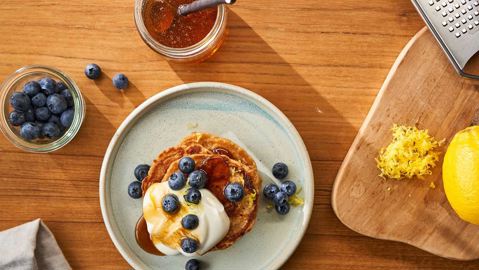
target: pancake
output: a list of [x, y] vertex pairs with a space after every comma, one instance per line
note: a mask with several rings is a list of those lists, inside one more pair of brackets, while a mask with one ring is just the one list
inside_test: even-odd
[[256, 169], [256, 164], [246, 151], [236, 144], [230, 140], [206, 133], [201, 133], [195, 132], [184, 138], [179, 144], [187, 147], [196, 145], [200, 145], [205, 148], [214, 153], [228, 156], [232, 159], [236, 160], [253, 169]]
[[[202, 169], [207, 173], [208, 179], [206, 188], [212, 192], [215, 196], [223, 205], [230, 220], [230, 227], [228, 232], [221, 242], [216, 245], [215, 249], [224, 249], [230, 246], [237, 240], [252, 229], [256, 219], [257, 206], [259, 197], [258, 194], [261, 185], [261, 181], [256, 170], [248, 167], [243, 164], [224, 155], [213, 154], [197, 154], [188, 156], [194, 160], [197, 165], [196, 169]], [[244, 188], [244, 197], [241, 201], [234, 203], [227, 200], [224, 195], [223, 191], [226, 185], [234, 182], [242, 184]], [[167, 181], [172, 174], [178, 170], [179, 159], [171, 163], [161, 182]]]
[[142, 190], [144, 194], [150, 185], [156, 182], [160, 182], [166, 172], [167, 169], [172, 162], [179, 159], [184, 156], [195, 154], [218, 154], [227, 156], [232, 159], [238, 161], [252, 169], [257, 170], [256, 164], [246, 151], [230, 140], [206, 133], [201, 133], [195, 132], [184, 138], [177, 146], [169, 148], [160, 153], [156, 159], [154, 160], [147, 177], [142, 182]]
[[[223, 205], [231, 223], [229, 231], [222, 241], [216, 245], [215, 249], [224, 249], [230, 246], [245, 234], [250, 231], [255, 223], [259, 193], [261, 187], [261, 183], [254, 160], [250, 157], [246, 151], [231, 141], [226, 139], [209, 134], [203, 133], [192, 133], [181, 141], [178, 146], [169, 148], [160, 153], [151, 166], [147, 177], [143, 180], [142, 185], [143, 195], [151, 184], [158, 182], [168, 181], [170, 175], [178, 170], [178, 164], [180, 159], [185, 156], [189, 156], [195, 160], [196, 168], [204, 170], [208, 176], [207, 188], [214, 194]], [[226, 185], [232, 182], [236, 182], [241, 183], [244, 187], [245, 195], [243, 199], [239, 202], [234, 203], [227, 200], [224, 196], [223, 191]]]

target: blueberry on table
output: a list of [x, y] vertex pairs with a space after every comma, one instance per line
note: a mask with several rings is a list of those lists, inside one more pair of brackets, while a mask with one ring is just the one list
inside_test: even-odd
[[65, 99], [66, 100], [69, 107], [73, 107], [74, 103], [73, 97], [70, 90], [69, 89], [65, 89], [60, 92], [60, 93]]
[[129, 84], [129, 80], [128, 79], [124, 74], [120, 73], [119, 73], [115, 75], [112, 80], [113, 84], [116, 88], [120, 90], [125, 89], [127, 88]]
[[191, 259], [187, 261], [185, 265], [185, 270], [200, 270], [200, 261], [196, 259]]
[[164, 196], [162, 200], [162, 207], [165, 212], [172, 214], [177, 212], [180, 208], [180, 204], [179, 200], [177, 196], [173, 194], [168, 194]]
[[237, 202], [241, 201], [244, 195], [244, 190], [242, 185], [238, 183], [230, 183], [225, 187], [224, 191], [224, 195], [226, 198], [228, 200], [232, 202]]
[[46, 137], [51, 139], [59, 137], [61, 134], [61, 130], [58, 125], [55, 124], [51, 122], [48, 122], [42, 125], [41, 134]]
[[193, 230], [197, 228], [199, 224], [199, 217], [193, 214], [188, 214], [182, 218], [181, 223], [184, 229]]
[[266, 198], [271, 200], [273, 199], [275, 194], [280, 190], [278, 186], [275, 184], [267, 184], [263, 189], [263, 194]]
[[35, 122], [36, 118], [35, 117], [34, 110], [32, 108], [28, 109], [28, 110], [24, 112], [25, 116], [26, 123], [27, 122]]
[[41, 133], [39, 126], [34, 123], [28, 122], [27, 122], [23, 124], [20, 129], [20, 136], [26, 140], [30, 141], [36, 139], [40, 137], [40, 131]]
[[40, 108], [35, 108], [34, 112], [35, 116], [35, 118], [39, 121], [46, 121], [50, 118], [51, 114], [51, 113], [47, 107], [38, 107]]
[[60, 114], [66, 110], [68, 106], [67, 103], [67, 102], [63, 96], [58, 94], [53, 94], [49, 96], [48, 95], [46, 103], [48, 108], [52, 113], [56, 114]]
[[281, 192], [276, 193], [273, 199], [275, 205], [284, 205], [288, 203], [288, 196], [285, 192], [279, 191]]
[[179, 171], [177, 171], [170, 176], [168, 182], [169, 187], [174, 190], [180, 190], [186, 185], [186, 181], [185, 177], [183, 173]]
[[284, 179], [288, 174], [289, 170], [287, 165], [281, 162], [275, 163], [272, 169], [272, 172], [275, 178], [276, 177], [278, 179]]
[[285, 193], [289, 196], [291, 196], [295, 194], [297, 189], [296, 184], [293, 182], [288, 180], [288, 181], [283, 182], [280, 187], [280, 190]]
[[13, 108], [18, 111], [22, 111], [23, 112], [27, 110], [31, 107], [31, 103], [30, 98], [25, 94], [20, 92], [17, 92], [13, 93], [10, 99], [10, 103]]
[[46, 77], [39, 80], [39, 84], [41, 88], [46, 95], [50, 95], [56, 93], [57, 91], [57, 83], [52, 79], [48, 77]]
[[30, 97], [32, 97], [39, 93], [41, 90], [40, 84], [38, 82], [34, 81], [29, 81], [24, 85], [23, 92], [29, 96]]
[[26, 122], [26, 118], [24, 113], [23, 112], [13, 111], [9, 113], [9, 122], [14, 126], [19, 126]]
[[188, 177], [188, 182], [190, 186], [195, 188], [200, 189], [205, 187], [207, 181], [207, 177], [206, 173], [202, 170], [196, 170], [192, 172], [191, 172]]
[[87, 78], [94, 80], [100, 77], [101, 73], [101, 69], [97, 64], [91, 63], [92, 64], [88, 64], [85, 69], [84, 72]]
[[141, 183], [137, 181], [133, 181], [135, 182], [130, 183], [128, 187], [128, 194], [131, 198], [138, 199], [142, 197], [142, 194]]
[[200, 201], [202, 196], [201, 197], [201, 193], [198, 189], [194, 188], [189, 188], [184, 196], [185, 201], [195, 204], [199, 204]]
[[74, 111], [71, 109], [69, 109], [65, 111], [61, 114], [60, 121], [62, 126], [66, 128], [70, 127], [71, 124], [73, 120], [74, 116]]
[[31, 98], [31, 103], [36, 107], [42, 107], [46, 105], [47, 96], [43, 93], [39, 93], [37, 94]]
[[66, 89], [67, 87], [62, 81], [58, 81], [56, 87], [57, 91], [61, 91]]
[[182, 250], [186, 253], [193, 253], [197, 251], [198, 247], [198, 242], [194, 239], [188, 237], [181, 239], [181, 246]]
[[143, 180], [148, 174], [150, 167], [149, 165], [145, 164], [140, 164], [134, 169], [134, 173], [135, 177], [138, 181], [143, 181]]
[[287, 204], [279, 205], [275, 205], [275, 209], [277, 213], [281, 215], [285, 215], [289, 212], [290, 208], [290, 207], [289, 203], [285, 203]]
[[184, 157], [180, 159], [179, 164], [178, 166], [180, 171], [186, 174], [188, 174], [194, 171], [195, 167], [195, 163], [193, 159], [189, 157]]

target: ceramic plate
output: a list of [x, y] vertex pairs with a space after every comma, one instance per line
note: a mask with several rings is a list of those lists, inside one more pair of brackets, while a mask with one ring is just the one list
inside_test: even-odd
[[[250, 91], [236, 86], [219, 83], [202, 82], [177, 86], [164, 91], [150, 98], [133, 111], [120, 126], [111, 141], [105, 155], [100, 176], [100, 201], [103, 218], [110, 236], [116, 247], [129, 264], [136, 269], [182, 269], [188, 258], [181, 256], [157, 256], [146, 253], [137, 244], [135, 238], [135, 225], [142, 212], [142, 200], [131, 199], [127, 193], [127, 187], [134, 179], [133, 171], [137, 164], [150, 164], [159, 152], [178, 143], [183, 137], [194, 131], [205, 132], [227, 137], [233, 137], [243, 145], [258, 159], [259, 167], [271, 168], [274, 163], [281, 161], [289, 165], [290, 172], [288, 178], [294, 180], [301, 189], [300, 196], [304, 198], [304, 206], [293, 207], [288, 215], [280, 216], [273, 210], [267, 207], [269, 203], [261, 198], [256, 223], [253, 229], [231, 247], [225, 250], [210, 252], [200, 258], [207, 265], [206, 269], [277, 269], [287, 260], [299, 243], [308, 225], [312, 210], [314, 185], [311, 162], [303, 141], [291, 122], [273, 105], [265, 99]], [[272, 181], [263, 169], [260, 173], [264, 185]]]

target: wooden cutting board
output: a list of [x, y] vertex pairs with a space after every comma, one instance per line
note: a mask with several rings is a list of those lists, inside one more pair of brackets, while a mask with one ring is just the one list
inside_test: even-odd
[[[458, 218], [450, 206], [444, 193], [441, 174], [442, 158], [448, 144], [456, 132], [470, 125], [475, 113], [479, 108], [479, 82], [458, 76], [430, 32], [424, 28], [411, 40], [401, 53], [389, 74], [349, 151], [339, 171], [333, 188], [332, 203], [335, 213], [344, 224], [353, 230], [371, 237], [404, 242], [442, 257], [461, 260], [470, 260], [479, 258], [479, 226], [466, 223]], [[430, 134], [439, 140], [445, 138], [446, 142], [442, 150], [441, 159], [432, 175], [422, 180], [418, 179], [404, 180], [385, 180], [379, 177], [375, 160], [381, 147], [388, 145], [391, 141], [391, 127], [395, 124], [415, 125], [421, 129], [428, 129]], [[471, 65], [473, 69], [479, 70], [479, 62], [476, 58]]]

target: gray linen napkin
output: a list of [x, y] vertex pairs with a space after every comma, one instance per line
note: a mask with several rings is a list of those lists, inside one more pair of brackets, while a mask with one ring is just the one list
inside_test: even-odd
[[66, 270], [71, 269], [56, 241], [52, 233], [44, 223], [38, 219], [19, 226], [0, 232], [0, 269], [11, 270], [41, 270], [45, 269], [52, 270]]

